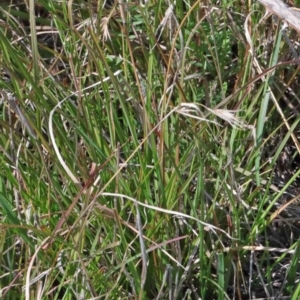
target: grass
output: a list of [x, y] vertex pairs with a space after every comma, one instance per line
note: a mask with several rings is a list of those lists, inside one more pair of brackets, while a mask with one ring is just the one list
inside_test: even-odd
[[[257, 3], [238, 1], [185, 1], [172, 5], [160, 0], [144, 3], [98, 3], [94, 1], [40, 1], [10, 2], [0, 7], [0, 92], [2, 97], [0, 143], [0, 200], [1, 214], [0, 257], [1, 269], [0, 286], [2, 299], [255, 299], [299, 299], [299, 231], [296, 224], [299, 217], [297, 180], [300, 172], [296, 166], [299, 148], [297, 133], [299, 118], [297, 105], [298, 65], [289, 56], [289, 45], [284, 41], [279, 25], [270, 17], [263, 21], [264, 9]], [[297, 36], [292, 29], [286, 33], [291, 42]]]

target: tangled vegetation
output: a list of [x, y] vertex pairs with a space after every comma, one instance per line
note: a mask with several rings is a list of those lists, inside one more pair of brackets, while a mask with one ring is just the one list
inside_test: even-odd
[[[138, 2], [82, 0], [5, 0], [0, 7], [0, 85], [1, 105], [0, 154], [1, 272], [0, 283], [1, 299], [226, 299], [300, 299], [299, 270], [300, 242], [299, 227], [300, 208], [297, 204], [300, 193], [299, 176], [299, 78], [298, 33], [293, 28], [285, 28], [278, 17], [271, 15], [265, 16], [265, 8], [255, 1], [231, 0], [179, 1], [155, 0]], [[298, 5], [288, 0], [288, 5]]]

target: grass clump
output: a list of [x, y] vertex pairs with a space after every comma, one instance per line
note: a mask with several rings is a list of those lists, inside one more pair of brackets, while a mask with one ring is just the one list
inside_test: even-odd
[[[264, 8], [256, 3], [237, 1], [191, 1], [173, 4], [161, 0], [145, 2], [53, 1], [40, 0], [35, 2], [9, 1], [0, 8], [0, 92], [2, 97], [0, 143], [1, 150], [0, 189], [1, 224], [1, 291], [3, 299], [249, 299], [257, 297], [272, 299], [295, 299], [299, 298], [298, 273], [299, 247], [297, 221], [300, 213], [297, 205], [299, 168], [297, 130], [299, 121], [297, 64], [290, 47], [284, 40], [280, 24], [271, 18], [263, 20]], [[284, 34], [292, 43], [296, 34], [292, 29]]]

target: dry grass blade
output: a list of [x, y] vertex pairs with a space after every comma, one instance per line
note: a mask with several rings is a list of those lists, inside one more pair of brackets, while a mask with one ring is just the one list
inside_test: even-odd
[[126, 195], [117, 194], [109, 193], [104, 192], [103, 194], [102, 192], [97, 195], [97, 197], [106, 196], [117, 197], [122, 198], [122, 197], [131, 201], [135, 204], [137, 204], [143, 207], [160, 212], [167, 214], [174, 215], [172, 216], [177, 216], [196, 221], [197, 222], [204, 226], [205, 226], [206, 230], [210, 230], [215, 234], [217, 235], [217, 231], [221, 232], [227, 236], [228, 238], [233, 239], [228, 233], [221, 229], [215, 226], [195, 218], [186, 214], [177, 211], [173, 211], [154, 206], [149, 205], [141, 202], [133, 198]]
[[300, 14], [291, 8], [289, 7], [280, 0], [257, 0], [266, 7], [266, 9], [267, 13], [271, 13], [275, 14], [281, 19], [300, 33]]

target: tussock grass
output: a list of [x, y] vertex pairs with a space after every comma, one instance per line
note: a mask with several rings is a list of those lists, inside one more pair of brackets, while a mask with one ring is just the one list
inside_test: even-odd
[[[299, 146], [297, 136], [299, 117], [297, 86], [297, 57], [290, 57], [289, 45], [284, 40], [280, 25], [270, 17], [263, 21], [264, 9], [256, 3], [237, 1], [195, 1], [172, 4], [164, 1], [135, 2], [59, 1], [9, 2], [0, 8], [0, 92], [2, 97], [0, 142], [1, 152], [0, 184], [1, 234], [0, 238], [1, 294], [4, 299], [249, 299], [257, 297], [272, 299], [299, 299], [299, 248], [297, 223], [299, 218], [297, 179], [300, 171], [297, 167]], [[286, 36], [293, 42], [296, 37], [294, 30], [288, 30]]]

